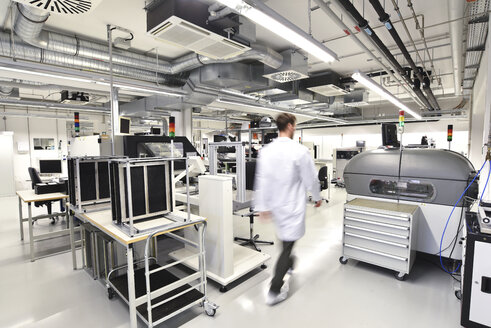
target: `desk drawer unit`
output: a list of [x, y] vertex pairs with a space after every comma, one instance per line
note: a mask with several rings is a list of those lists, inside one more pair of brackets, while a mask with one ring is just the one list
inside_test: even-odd
[[355, 199], [345, 205], [343, 231], [343, 256], [339, 259], [344, 265], [348, 259], [353, 259], [390, 269], [396, 271], [398, 279], [404, 280], [409, 273], [413, 263], [415, 252], [412, 246], [415, 242], [412, 238], [416, 236], [417, 220], [419, 210], [418, 206], [406, 205], [378, 201]]

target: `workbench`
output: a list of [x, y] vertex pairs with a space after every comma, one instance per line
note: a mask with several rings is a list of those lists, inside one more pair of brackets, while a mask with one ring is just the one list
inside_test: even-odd
[[[74, 211], [75, 217], [83, 222], [92, 226], [109, 238], [126, 248], [126, 265], [114, 268], [107, 274], [105, 280], [109, 298], [113, 298], [111, 293], [116, 293], [129, 305], [130, 327], [137, 328], [137, 316], [150, 328], [198, 304], [202, 304], [207, 314], [211, 316], [215, 314], [216, 306], [207, 300], [206, 293], [206, 276], [204, 243], [205, 219], [195, 215], [190, 215], [189, 220], [186, 212], [174, 211], [163, 217], [134, 223], [134, 228], [139, 232], [132, 236], [128, 235], [113, 222], [110, 209], [100, 211]], [[165, 235], [195, 248], [199, 251], [191, 254], [185, 259], [161, 266], [156, 263], [150, 265], [150, 246], [157, 247], [156, 236]], [[176, 265], [192, 259], [198, 260], [199, 266], [195, 272], [181, 279], [167, 270]], [[135, 270], [134, 247], [139, 242], [145, 243], [145, 267]], [[175, 234], [176, 231], [194, 227], [198, 229], [199, 238], [198, 242], [193, 242]], [[121, 269], [126, 269], [126, 274], [116, 275]], [[194, 285], [190, 284], [196, 280], [200, 282]], [[71, 249], [75, 255], [75, 248]]]
[[[34, 190], [25, 190], [21, 191], [17, 191], [19, 211], [19, 219], [21, 240], [24, 240], [24, 233], [23, 226], [24, 222], [28, 222], [29, 228], [30, 261], [34, 261], [37, 257], [35, 257], [34, 246], [35, 241], [45, 240], [70, 234], [70, 240], [72, 253], [75, 247], [74, 232], [72, 218], [69, 217], [68, 212], [68, 208], [66, 202], [68, 195], [61, 193], [35, 194]], [[33, 221], [41, 219], [50, 219], [54, 217], [58, 217], [61, 216], [65, 216], [67, 224], [67, 228], [59, 231], [51, 232], [35, 235], [33, 229]], [[65, 212], [54, 212], [51, 214], [32, 216], [32, 204], [36, 202], [57, 201], [61, 199]], [[28, 217], [24, 219], [22, 205], [24, 203], [26, 203], [28, 207]]]

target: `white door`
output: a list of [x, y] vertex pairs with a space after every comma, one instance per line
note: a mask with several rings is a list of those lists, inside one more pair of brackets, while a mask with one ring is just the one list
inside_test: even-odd
[[15, 194], [14, 172], [13, 159], [13, 133], [9, 132], [0, 133], [0, 174], [2, 182], [0, 185], [0, 196], [11, 196]]

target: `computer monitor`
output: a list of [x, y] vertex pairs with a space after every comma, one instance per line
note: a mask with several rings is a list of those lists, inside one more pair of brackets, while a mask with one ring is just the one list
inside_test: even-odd
[[62, 164], [61, 160], [39, 160], [39, 165], [40, 173], [44, 174], [48, 173], [49, 174], [57, 173], [61, 174], [62, 172]]
[[399, 147], [400, 145], [397, 136], [397, 128], [396, 124], [383, 123], [382, 126], [382, 136], [383, 146], [388, 146]]
[[157, 127], [151, 127], [151, 134], [154, 135], [161, 135], [161, 129]]
[[130, 134], [130, 129], [131, 121], [129, 118], [121, 117], [120, 118], [120, 134]]

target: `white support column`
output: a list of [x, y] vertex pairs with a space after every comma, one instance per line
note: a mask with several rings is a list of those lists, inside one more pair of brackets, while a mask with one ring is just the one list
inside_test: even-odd
[[[486, 143], [488, 143], [488, 138], [490, 133], [491, 107], [491, 88], [488, 83], [491, 82], [491, 57], [489, 54], [491, 43], [491, 36], [488, 35], [486, 46], [486, 50], [483, 55], [477, 77], [474, 86], [472, 97], [472, 109], [470, 123], [470, 146], [469, 157], [476, 169], [479, 169], [485, 160], [487, 148], [483, 148]], [[480, 192], [479, 195], [482, 193], [489, 170], [489, 163], [483, 170], [481, 174]], [[489, 184], [483, 199], [491, 200], [490, 188]], [[488, 27], [491, 31], [491, 23]]]

